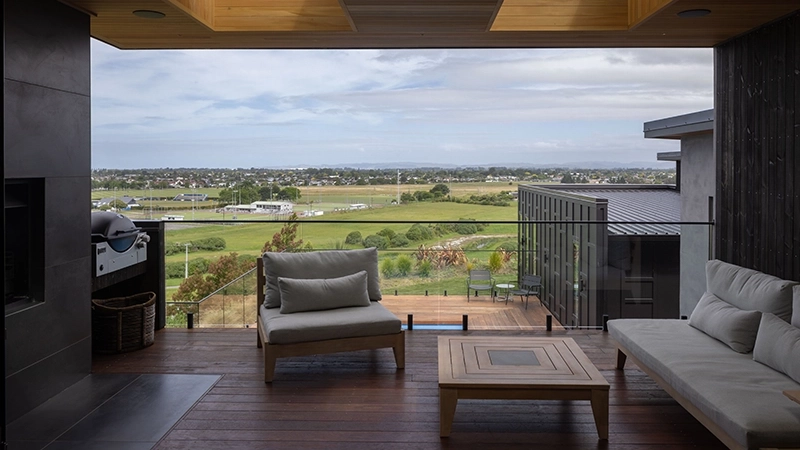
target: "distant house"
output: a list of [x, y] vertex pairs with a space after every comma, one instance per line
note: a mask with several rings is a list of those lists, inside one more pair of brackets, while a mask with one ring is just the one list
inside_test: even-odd
[[257, 201], [250, 204], [250, 206], [256, 207], [254, 212], [258, 213], [279, 214], [285, 214], [293, 212], [293, 205], [291, 202], [281, 201]]
[[561, 324], [569, 326], [600, 326], [605, 313], [611, 318], [679, 318], [680, 266], [680, 193], [672, 185], [619, 185], [601, 186], [584, 184], [549, 186], [519, 185], [519, 216], [522, 221], [532, 221], [519, 225], [520, 273], [542, 276], [541, 299]]
[[127, 196], [122, 196], [118, 197], [109, 197], [103, 198], [93, 204], [94, 207], [97, 208], [110, 205], [116, 201], [121, 202], [125, 204], [127, 208], [140, 206], [135, 198]]
[[351, 210], [356, 210], [367, 209], [368, 207], [368, 205], [362, 203], [358, 203], [356, 204], [350, 204], [348, 209]]
[[176, 195], [173, 199], [173, 201], [199, 201], [197, 202], [206, 201], [209, 195], [200, 193], [183, 193]]

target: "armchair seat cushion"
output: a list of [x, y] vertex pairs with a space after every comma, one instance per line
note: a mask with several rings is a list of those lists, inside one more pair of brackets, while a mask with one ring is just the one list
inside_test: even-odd
[[289, 344], [346, 338], [393, 334], [399, 333], [401, 329], [401, 322], [397, 317], [378, 302], [370, 302], [370, 306], [362, 307], [348, 307], [322, 311], [311, 311], [288, 314], [281, 314], [279, 308], [267, 308], [261, 305], [260, 310], [261, 318], [265, 326], [267, 341], [271, 344]]

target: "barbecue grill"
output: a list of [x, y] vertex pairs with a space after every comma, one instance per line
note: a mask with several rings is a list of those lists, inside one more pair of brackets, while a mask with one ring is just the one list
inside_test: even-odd
[[92, 231], [91, 236], [95, 262], [95, 278], [104, 275], [147, 261], [147, 245], [150, 237], [124, 215], [112, 212], [93, 212], [91, 218]]

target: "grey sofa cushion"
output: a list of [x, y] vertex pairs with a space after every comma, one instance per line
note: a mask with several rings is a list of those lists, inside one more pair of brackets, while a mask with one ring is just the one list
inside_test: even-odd
[[741, 353], [748, 353], [752, 351], [755, 343], [761, 317], [761, 311], [744, 311], [727, 303], [710, 293], [705, 293], [696, 306], [689, 320], [689, 325], [702, 331], [710, 336], [720, 340], [734, 350]]
[[788, 324], [772, 314], [765, 313], [762, 318], [753, 354], [753, 359], [791, 377], [795, 381], [800, 382], [800, 329]]
[[280, 293], [278, 283], [278, 277], [301, 279], [335, 278], [356, 273], [362, 270], [366, 271], [368, 275], [368, 293], [370, 299], [376, 301], [381, 300], [378, 266], [378, 254], [375, 248], [368, 249], [307, 252], [303, 253], [288, 253], [266, 252], [262, 255], [266, 276], [266, 288], [264, 304], [269, 308], [275, 308], [280, 307]]
[[717, 260], [713, 260], [706, 263], [707, 291], [742, 310], [756, 310], [774, 314], [786, 321], [790, 321], [792, 313], [792, 288], [800, 283], [782, 279], [738, 266]]
[[367, 272], [362, 270], [358, 273], [337, 278], [319, 279], [299, 279], [279, 277], [278, 281], [281, 297], [280, 313], [285, 314], [308, 311], [326, 310], [345, 307], [369, 306], [370, 300], [367, 291]]
[[680, 320], [618, 319], [607, 322], [610, 335], [668, 383], [679, 393], [690, 401], [744, 447], [750, 448], [769, 447], [794, 447], [800, 440], [800, 406], [783, 397], [782, 390], [800, 390], [800, 384], [780, 373], [753, 360], [751, 355], [734, 352], [721, 342], [711, 338]]
[[793, 310], [791, 324], [796, 327], [800, 328], [800, 285], [793, 287]]
[[401, 321], [378, 302], [371, 302], [368, 307], [353, 307], [322, 311], [313, 311], [290, 314], [281, 314], [278, 308], [267, 308], [262, 304], [260, 313], [264, 323], [267, 341], [273, 344], [287, 344], [345, 338], [392, 334], [399, 333], [401, 329]]

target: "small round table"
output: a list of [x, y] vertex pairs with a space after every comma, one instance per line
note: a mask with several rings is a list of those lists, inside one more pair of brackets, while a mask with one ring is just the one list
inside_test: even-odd
[[515, 285], [510, 283], [499, 283], [495, 285], [498, 289], [505, 291], [505, 303], [507, 304], [509, 300], [509, 296], [510, 290], [515, 288]]

